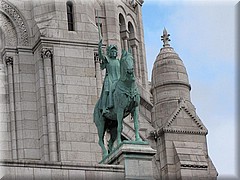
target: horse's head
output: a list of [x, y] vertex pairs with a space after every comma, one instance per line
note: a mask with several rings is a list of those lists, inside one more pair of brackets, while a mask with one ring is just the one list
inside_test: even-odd
[[126, 51], [127, 50], [122, 50], [122, 55], [120, 61], [120, 74], [121, 72], [120, 79], [123, 81], [135, 81], [134, 70], [134, 64], [133, 57], [131, 53]]

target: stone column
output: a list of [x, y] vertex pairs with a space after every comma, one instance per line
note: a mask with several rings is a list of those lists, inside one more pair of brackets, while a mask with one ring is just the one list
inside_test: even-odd
[[137, 46], [134, 44], [132, 47], [133, 53], [132, 51], [134, 59], [135, 61], [134, 60], [135, 68], [135, 75], [138, 79], [139, 77], [139, 72], [138, 65], [137, 52]]
[[[4, 138], [0, 138], [0, 144], [1, 142], [0, 148], [1, 146], [0, 153], [0, 159], [10, 159], [12, 158], [10, 133], [8, 127], [10, 123], [9, 114], [9, 110], [7, 101], [6, 86], [7, 84], [5, 79], [6, 77], [5, 66], [6, 65], [2, 64], [1, 56], [0, 58], [0, 119], [1, 123], [0, 130], [0, 137], [6, 137]], [[0, 176], [1, 178], [1, 174], [0, 172]]]
[[43, 48], [42, 51], [41, 56], [43, 60], [44, 74], [45, 83], [46, 107], [47, 123], [48, 133], [49, 149], [50, 161], [58, 161], [57, 144], [57, 131], [56, 124], [55, 103], [54, 93], [53, 74], [53, 64], [52, 60], [53, 54], [53, 50], [48, 48]]
[[137, 38], [135, 37], [130, 39], [129, 38], [129, 43], [132, 48], [132, 52], [135, 62], [135, 75], [140, 81], [141, 71], [141, 65], [139, 61], [138, 52], [138, 46], [139, 42]]
[[[40, 139], [40, 156], [41, 160], [48, 161], [49, 161], [50, 157], [49, 156], [49, 149], [48, 132], [47, 115], [46, 100], [45, 81], [44, 72], [44, 68], [43, 61], [42, 59], [38, 61], [38, 73], [39, 80], [37, 81], [39, 84], [39, 89], [38, 91], [40, 95], [39, 99], [38, 99], [40, 107], [38, 107], [39, 117], [38, 116], [40, 123], [39, 121], [40, 128], [39, 126], [40, 132], [43, 133], [39, 135]], [[44, 54], [41, 55], [44, 56]]]
[[123, 43], [124, 47], [123, 47], [127, 52], [128, 50], [128, 45], [129, 31], [125, 30], [121, 32], [120, 31], [121, 37], [121, 38], [123, 41]]
[[12, 158], [13, 160], [17, 160], [18, 159], [18, 155], [17, 138], [16, 118], [16, 114], [15, 99], [14, 81], [13, 64], [13, 57], [9, 56], [7, 56], [6, 55], [5, 60], [7, 67], [7, 75], [8, 83], [9, 101], [10, 121], [11, 131], [10, 129], [11, 135], [11, 140]]
[[142, 64], [140, 55], [138, 54], [140, 54], [138, 46], [136, 46], [136, 56], [138, 60], [137, 62], [138, 66], [138, 72], [139, 76], [138, 77], [141, 84], [143, 84], [143, 70], [145, 69], [142, 68]]
[[124, 41], [124, 48], [127, 52], [128, 50], [128, 41], [126, 37], [123, 41]]
[[138, 37], [139, 44], [138, 42], [138, 46], [139, 68], [139, 73], [141, 77], [141, 82], [144, 88], [148, 89], [148, 80], [147, 76], [148, 76], [146, 60], [146, 54], [144, 40], [143, 24], [142, 17], [142, 5], [143, 1], [141, 0], [137, 1], [137, 3], [140, 4], [136, 6], [135, 9], [137, 16], [137, 24], [138, 24], [136, 32], [138, 32], [137, 39]]

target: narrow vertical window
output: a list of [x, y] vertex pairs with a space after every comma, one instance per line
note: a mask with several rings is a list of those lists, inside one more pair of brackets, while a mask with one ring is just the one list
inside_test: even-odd
[[74, 31], [74, 27], [73, 14], [73, 6], [72, 2], [68, 1], [67, 4], [67, 13], [68, 27], [69, 32], [70, 31]]
[[124, 31], [125, 32], [126, 32], [126, 28], [124, 16], [120, 13], [119, 16], [119, 25], [120, 35], [121, 49], [123, 49], [127, 50], [127, 47], [125, 41], [126, 39]]

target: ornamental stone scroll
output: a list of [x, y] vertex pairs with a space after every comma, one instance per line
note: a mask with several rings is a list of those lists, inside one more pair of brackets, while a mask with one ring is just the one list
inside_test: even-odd
[[13, 57], [11, 56], [6, 56], [5, 59], [6, 65], [13, 65]]
[[51, 48], [43, 48], [41, 51], [41, 58], [46, 59], [47, 58], [51, 59], [53, 56], [53, 49]]

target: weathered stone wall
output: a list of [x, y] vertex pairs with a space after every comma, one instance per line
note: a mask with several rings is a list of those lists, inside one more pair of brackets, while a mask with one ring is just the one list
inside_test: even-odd
[[[124, 30], [126, 36], [124, 40], [127, 45], [121, 48], [133, 48], [135, 53], [137, 77], [142, 98], [140, 109], [140, 121], [141, 137], [146, 138], [147, 129], [151, 128], [150, 121], [150, 112], [152, 107], [150, 102], [150, 94], [146, 85], [147, 78], [146, 73], [144, 48], [142, 28], [141, 9], [139, 5], [135, 8], [131, 7], [129, 3], [124, 1], [72, 1], [74, 9], [74, 31], [67, 30], [67, 22], [66, 1], [43, 0], [39, 1], [24, 0], [20, 2], [15, 0], [10, 2], [2, 0], [1, 22], [7, 25], [2, 30], [2, 40], [5, 44], [7, 35], [11, 35], [13, 42], [10, 48], [3, 47], [2, 55], [6, 79], [3, 92], [6, 103], [2, 109], [7, 117], [5, 124], [6, 129], [4, 143], [5, 159], [30, 159], [46, 161], [76, 162], [99, 162], [101, 158], [101, 152], [97, 142], [97, 131], [92, 119], [93, 110], [101, 89], [102, 77], [97, 76], [102, 74], [99, 68], [99, 64], [93, 56], [97, 51], [98, 38], [97, 15], [102, 27], [102, 33], [105, 46], [113, 43], [118, 45], [120, 55], [121, 53], [119, 17], [120, 12], [125, 19]], [[125, 122], [125, 138], [134, 139], [133, 124], [129, 117]], [[8, 57], [13, 58], [11, 63], [7, 62]]]
[[[159, 149], [153, 160], [154, 178], [169, 177], [181, 178], [192, 173], [192, 177], [200, 177], [195, 170], [191, 171], [192, 166], [183, 167], [185, 159], [181, 155], [181, 149], [193, 145], [192, 149], [200, 153], [198, 157], [202, 157], [202, 152], [207, 155], [206, 136], [207, 131], [197, 116], [190, 99], [188, 78], [181, 59], [168, 61], [168, 66], [153, 70], [153, 84], [152, 88], [153, 98], [152, 102], [148, 81], [141, 9], [142, 1], [112, 0], [101, 1], [97, 0], [70, 0], [73, 6], [74, 31], [68, 31], [66, 0], [0, 0], [1, 45], [0, 70], [0, 97], [1, 133], [0, 153], [5, 161], [0, 165], [5, 167], [7, 172], [17, 178], [22, 173], [38, 178], [39, 172], [54, 178], [72, 178], [75, 173], [86, 179], [105, 179], [115, 177], [123, 178], [124, 170], [122, 166], [117, 167], [113, 166], [96, 165], [101, 159], [101, 150], [98, 144], [97, 130], [93, 121], [93, 110], [101, 91], [104, 72], [101, 72], [97, 54], [98, 43], [99, 39], [97, 22], [101, 27], [104, 48], [109, 44], [117, 44], [120, 58], [121, 49], [131, 49], [135, 60], [135, 73], [141, 97], [139, 119], [141, 137], [148, 140], [153, 149]], [[127, 139], [134, 139], [133, 121], [129, 117], [124, 120], [123, 136]], [[208, 157], [207, 161], [207, 176], [216, 177], [216, 172], [211, 161]], [[172, 51], [165, 51], [164, 57], [171, 56], [176, 52]], [[191, 143], [198, 143], [197, 148]], [[184, 141], [188, 144], [178, 145]], [[200, 145], [202, 151], [198, 151]]]

